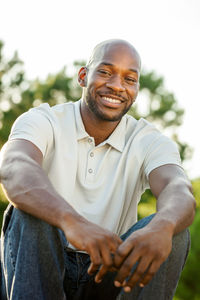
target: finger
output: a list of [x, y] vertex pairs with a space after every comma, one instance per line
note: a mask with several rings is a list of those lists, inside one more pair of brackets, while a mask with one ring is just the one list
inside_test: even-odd
[[148, 270], [151, 265], [151, 260], [148, 260], [150, 259], [146, 257], [142, 257], [138, 263], [137, 267], [133, 273], [127, 281], [123, 285], [132, 289], [138, 282], [141, 282], [145, 275], [145, 274]]
[[88, 271], [87, 271], [89, 275], [93, 275], [94, 274], [99, 270], [100, 265], [94, 265], [91, 261], [90, 267], [89, 265]]
[[153, 277], [160, 267], [160, 266], [162, 262], [162, 261], [159, 260], [159, 261], [154, 260], [146, 273], [142, 279], [140, 283], [141, 288], [142, 287], [149, 283]]
[[123, 243], [123, 241], [119, 236], [115, 235], [115, 239], [117, 244], [117, 247]]
[[114, 256], [114, 264], [118, 269], [122, 264], [123, 262], [134, 247], [133, 243], [130, 242], [132, 241], [128, 241], [128, 240], [124, 242], [118, 247], [118, 248]]
[[103, 278], [108, 271], [111, 272], [117, 272], [117, 269], [115, 267], [107, 268], [106, 266], [102, 265], [99, 270], [95, 277], [95, 282], [99, 283], [100, 282], [101, 282]]
[[104, 265], [102, 265], [99, 270], [95, 277], [95, 281], [96, 283], [100, 283], [105, 275], [108, 271], [108, 268]]
[[91, 261], [92, 262], [89, 268], [88, 269], [88, 273], [91, 275], [95, 273], [99, 268], [100, 265], [103, 264], [107, 267], [110, 268], [112, 265], [113, 267], [113, 259], [111, 255], [111, 253], [115, 253], [115, 252], [119, 245], [123, 241], [116, 235], [111, 234], [110, 238], [105, 239], [102, 243], [99, 243], [90, 245], [90, 250], [88, 250], [88, 254], [90, 255]]
[[115, 253], [116, 251], [123, 242], [117, 235], [113, 235], [112, 238], [113, 239], [108, 239], [107, 242], [109, 248], [112, 253]]
[[101, 249], [101, 253], [103, 264], [104, 265], [108, 268], [112, 267], [114, 263], [113, 256], [113, 251], [109, 249], [107, 245], [103, 244], [105, 245], [102, 245]]
[[133, 250], [129, 255], [124, 261], [119, 270], [115, 279], [115, 283], [116, 282], [117, 280], [118, 284], [114, 283], [116, 284], [114, 285], [119, 286], [119, 283], [122, 285], [123, 282], [131, 275], [133, 266], [139, 261], [141, 254], [137, 251]]
[[91, 275], [96, 272], [96, 269], [97, 271], [99, 267], [102, 263], [102, 260], [99, 250], [95, 248], [92, 248], [90, 251], [89, 256], [90, 254], [91, 263], [88, 269], [88, 274]]
[[107, 245], [103, 245], [101, 252], [102, 260], [103, 263], [101, 267], [96, 276], [96, 280], [99, 282], [100, 282], [108, 271], [110, 271], [113, 266], [113, 256], [111, 252], [108, 247], [105, 246]]

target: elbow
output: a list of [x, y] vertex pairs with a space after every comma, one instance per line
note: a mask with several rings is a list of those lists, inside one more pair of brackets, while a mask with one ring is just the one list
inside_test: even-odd
[[10, 199], [9, 195], [12, 193], [11, 190], [16, 188], [15, 187], [14, 185], [11, 185], [11, 182], [15, 183], [14, 182], [13, 178], [12, 165], [12, 160], [6, 159], [5, 159], [1, 161], [0, 170], [0, 183], [2, 184], [3, 190], [4, 192], [6, 197], [7, 197], [9, 201]]
[[186, 185], [188, 189], [188, 194], [189, 200], [191, 204], [191, 206], [193, 218], [194, 219], [196, 208], [196, 201], [194, 197], [193, 190], [193, 188], [191, 182], [190, 183], [188, 179], [186, 182]]
[[1, 161], [0, 168], [0, 182], [2, 185], [6, 185], [5, 184], [11, 176], [10, 168], [12, 163], [10, 160], [6, 159], [2, 159]]
[[15, 195], [18, 190], [23, 186], [23, 182], [25, 181], [25, 174], [24, 169], [21, 162], [22, 161], [20, 155], [10, 154], [8, 155], [7, 155], [1, 159], [0, 170], [0, 181], [2, 185], [6, 195], [8, 199], [12, 201], [13, 195]]
[[190, 219], [189, 217], [190, 221], [189, 224], [190, 226], [193, 222], [195, 217], [196, 209], [196, 201], [193, 194], [193, 188], [191, 183], [187, 180], [186, 179], [185, 185], [186, 189], [185, 190], [185, 198], [186, 198], [190, 208], [191, 213], [190, 214]]
[[191, 200], [190, 198], [191, 204], [191, 208], [192, 206], [191, 211], [192, 211], [191, 214], [191, 223], [190, 226], [193, 222], [195, 217], [196, 209], [196, 201], [194, 197], [193, 196], [192, 194], [191, 196]]

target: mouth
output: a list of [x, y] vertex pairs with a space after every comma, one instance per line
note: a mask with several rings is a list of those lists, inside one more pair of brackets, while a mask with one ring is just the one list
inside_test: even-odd
[[119, 97], [114, 96], [110, 97], [112, 96], [101, 96], [102, 102], [105, 106], [112, 108], [117, 108], [121, 106], [121, 105], [124, 101], [124, 100], [117, 98]]
[[103, 97], [101, 98], [105, 101], [107, 101], [111, 103], [121, 103], [122, 101], [118, 99], [107, 97]]

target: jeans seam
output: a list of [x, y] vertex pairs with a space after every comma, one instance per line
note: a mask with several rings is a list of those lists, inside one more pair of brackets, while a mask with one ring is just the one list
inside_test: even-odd
[[191, 246], [191, 239], [189, 229], [187, 228], [186, 230], [188, 239], [188, 243], [185, 257], [184, 263], [182, 269], [182, 271], [184, 267], [187, 260], [188, 256]]
[[10, 235], [10, 231], [9, 230], [8, 235], [7, 239], [8, 237], [9, 252], [9, 257], [11, 262], [11, 266], [12, 266], [14, 273], [15, 271], [16, 261], [14, 259], [12, 248]]

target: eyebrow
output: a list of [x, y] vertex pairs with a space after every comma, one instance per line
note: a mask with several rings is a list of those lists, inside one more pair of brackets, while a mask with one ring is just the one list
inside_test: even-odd
[[[114, 65], [110, 63], [106, 62], [103, 62], [99, 64], [101, 65], [110, 66], [114, 67]], [[129, 71], [133, 72], [138, 74], [139, 73], [137, 69], [129, 68]]]

